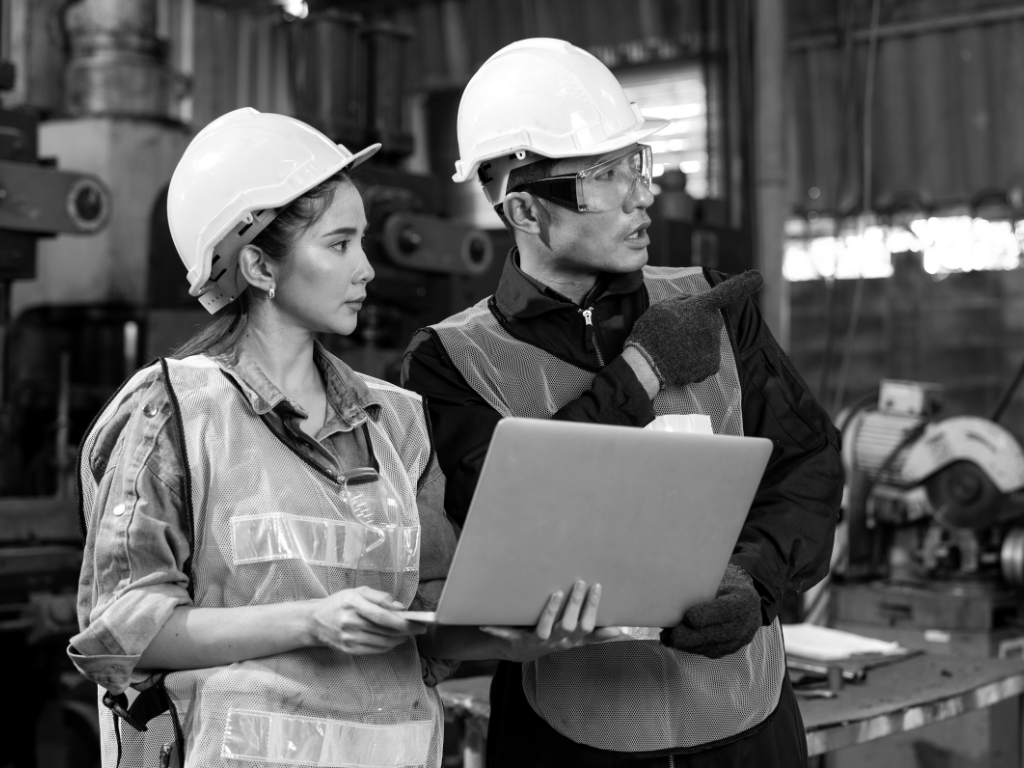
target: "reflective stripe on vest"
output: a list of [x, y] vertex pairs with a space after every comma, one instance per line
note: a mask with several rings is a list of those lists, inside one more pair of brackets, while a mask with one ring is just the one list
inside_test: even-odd
[[[200, 356], [168, 362], [169, 384], [180, 405], [186, 457], [190, 471], [195, 540], [192, 579], [197, 607], [233, 607], [318, 598], [361, 584], [389, 592], [408, 608], [418, 588], [420, 530], [416, 501], [417, 484], [429, 461], [430, 449], [420, 397], [381, 381], [362, 377], [382, 403], [378, 420], [367, 419], [370, 448], [379, 465], [380, 478], [344, 495], [338, 483], [310, 467], [272, 433], [216, 364]], [[440, 766], [442, 713], [437, 692], [424, 686], [416, 643], [411, 639], [387, 653], [354, 656], [326, 647], [301, 649], [221, 667], [169, 673], [164, 682], [184, 731], [187, 766], [281, 765], [350, 766], [357, 768], [435, 767]], [[148, 732], [136, 734], [123, 725], [124, 767], [156, 764], [168, 730], [162, 722], [153, 721]], [[86, 523], [91, 517], [97, 487], [87, 464], [96, 436], [120, 403], [115, 400], [105, 411], [83, 445], [81, 473]], [[109, 718], [104, 718], [104, 766], [113, 766], [116, 755]]]
[[[750, 644], [735, 654], [716, 660], [663, 647], [658, 641], [630, 640], [558, 652], [523, 665], [523, 689], [533, 709], [552, 727], [574, 741], [601, 749], [630, 752], [693, 747], [729, 738], [759, 724], [776, 708], [786, 667], [778, 620], [759, 630]], [[503, 416], [547, 418], [590, 388], [595, 373], [566, 362], [510, 335], [494, 318], [485, 301], [433, 327], [451, 360], [472, 388]], [[743, 435], [741, 388], [730, 338], [722, 328], [720, 372], [699, 384], [663, 389], [652, 402], [656, 414], [707, 414], [717, 434]], [[652, 304], [679, 295], [701, 293], [711, 289], [700, 268], [644, 268], [644, 282]]]
[[224, 757], [236, 760], [320, 766], [324, 768], [375, 768], [382, 765], [391, 768], [421, 764], [423, 755], [428, 753], [433, 735], [433, 722], [419, 721], [387, 726], [302, 717], [272, 713], [230, 710], [224, 740]]

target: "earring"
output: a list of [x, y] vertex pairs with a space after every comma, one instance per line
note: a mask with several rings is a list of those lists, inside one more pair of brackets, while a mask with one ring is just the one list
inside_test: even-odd
[[275, 287], [271, 286], [268, 293], [269, 299], [273, 300], [275, 297]]

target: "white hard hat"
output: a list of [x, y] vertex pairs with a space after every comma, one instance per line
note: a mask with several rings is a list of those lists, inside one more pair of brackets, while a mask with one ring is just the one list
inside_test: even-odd
[[460, 183], [475, 177], [479, 168], [490, 161], [483, 187], [494, 206], [504, 199], [508, 173], [514, 168], [543, 158], [561, 158], [601, 154], [626, 147], [668, 126], [669, 120], [644, 118], [638, 106], [630, 101], [611, 71], [593, 55], [565, 41], [547, 38], [533, 38], [512, 43], [491, 56], [470, 80], [461, 98], [457, 123], [460, 156], [453, 179]]
[[237, 271], [237, 252], [275, 218], [277, 210], [343, 169], [355, 167], [376, 153], [381, 145], [377, 143], [355, 154], [305, 123], [283, 115], [259, 112], [251, 108], [241, 108], [225, 114], [205, 127], [191, 141], [173, 173], [169, 187], [167, 209], [171, 236], [188, 271], [189, 291], [212, 314], [231, 302], [248, 287]]

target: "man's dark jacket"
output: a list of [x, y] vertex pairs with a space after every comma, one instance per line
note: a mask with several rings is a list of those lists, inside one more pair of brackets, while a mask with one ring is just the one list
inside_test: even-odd
[[[760, 592], [765, 624], [776, 618], [784, 594], [805, 591], [827, 574], [842, 488], [839, 438], [830, 419], [774, 339], [753, 300], [745, 298], [722, 310], [741, 382], [744, 434], [770, 438], [775, 447], [731, 560], [751, 574]], [[519, 270], [516, 249], [512, 249], [497, 289], [487, 305], [494, 316], [511, 335], [596, 374], [591, 389], [559, 410], [554, 419], [643, 427], [655, 418], [652, 402], [620, 353], [635, 321], [650, 305], [641, 272], [603, 276], [579, 306]], [[502, 417], [467, 384], [448, 356], [433, 329], [419, 330], [404, 354], [401, 383], [424, 396], [440, 465], [447, 479], [445, 511], [460, 524], [464, 521], [493, 430]], [[502, 664], [497, 677], [518, 684], [519, 665]], [[707, 280], [714, 286], [727, 276], [705, 269]], [[585, 324], [583, 309], [592, 309], [592, 327]]]

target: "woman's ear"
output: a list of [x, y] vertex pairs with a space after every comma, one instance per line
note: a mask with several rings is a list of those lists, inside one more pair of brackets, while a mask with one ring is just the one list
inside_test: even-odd
[[240, 251], [238, 257], [238, 268], [243, 278], [250, 286], [266, 292], [276, 287], [277, 277], [275, 266], [260, 248], [251, 244], [246, 244]]

